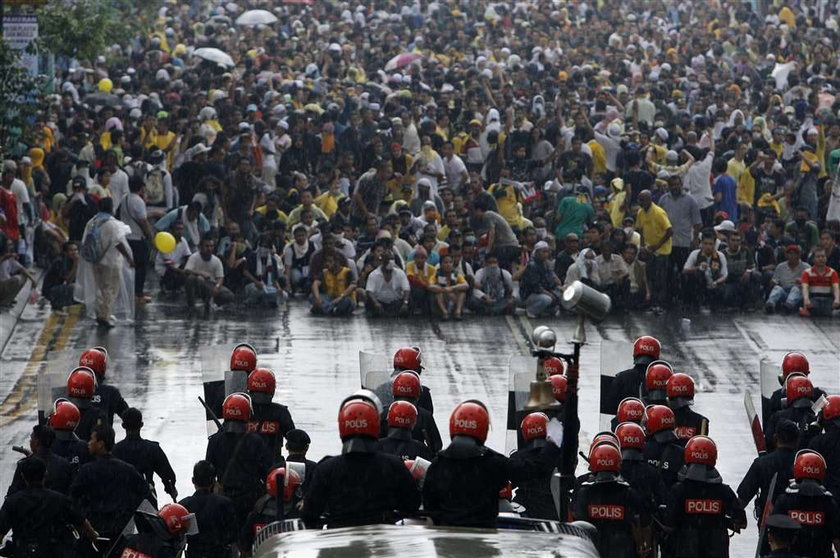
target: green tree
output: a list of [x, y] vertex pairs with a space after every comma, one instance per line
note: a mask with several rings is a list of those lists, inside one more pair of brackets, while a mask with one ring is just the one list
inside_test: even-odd
[[20, 140], [25, 141], [31, 120], [42, 110], [44, 76], [36, 77], [32, 76], [23, 68], [19, 64], [22, 52], [12, 49], [4, 42], [0, 40], [0, 157], [4, 155], [13, 148], [12, 144]]
[[38, 11], [39, 33], [42, 44], [56, 55], [86, 61], [93, 61], [96, 57], [105, 53], [107, 47], [111, 44], [129, 39], [133, 30], [131, 9], [120, 2], [109, 0], [75, 0], [73, 4], [67, 5], [61, 2], [52, 2]]

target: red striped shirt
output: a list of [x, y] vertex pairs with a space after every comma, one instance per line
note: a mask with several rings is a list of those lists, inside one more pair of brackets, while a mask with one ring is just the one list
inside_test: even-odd
[[836, 284], [840, 284], [840, 277], [835, 270], [827, 266], [824, 267], [824, 271], [820, 274], [815, 265], [803, 272], [801, 279], [802, 285], [809, 284], [809, 292], [810, 296], [830, 297], [832, 293], [832, 285]]

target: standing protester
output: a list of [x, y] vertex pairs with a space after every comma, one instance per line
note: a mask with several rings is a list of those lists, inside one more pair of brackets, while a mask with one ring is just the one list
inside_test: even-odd
[[673, 228], [666, 212], [653, 201], [651, 191], [644, 190], [639, 193], [638, 199], [640, 207], [636, 217], [636, 227], [641, 236], [642, 248], [641, 252], [645, 254], [643, 260], [649, 263], [648, 272], [650, 283], [655, 296], [654, 309], [659, 311], [666, 304], [668, 295], [667, 278], [672, 247]]
[[165, 492], [172, 497], [173, 501], [177, 500], [177, 489], [175, 488], [176, 476], [165, 453], [160, 447], [159, 443], [141, 438], [140, 431], [144, 425], [142, 413], [138, 409], [129, 408], [122, 415], [122, 425], [126, 432], [126, 438], [115, 445], [112, 452], [115, 457], [133, 465], [148, 483], [153, 505], [157, 504], [157, 494], [154, 486], [154, 475], [158, 474], [163, 484]]
[[135, 176], [129, 180], [129, 193], [125, 198], [119, 208], [119, 219], [130, 227], [131, 231], [127, 235], [127, 240], [132, 252], [135, 263], [135, 273], [134, 292], [137, 302], [143, 304], [152, 300], [144, 293], [146, 273], [149, 261], [149, 244], [155, 236], [154, 231], [148, 220], [145, 197], [146, 191], [143, 177]]

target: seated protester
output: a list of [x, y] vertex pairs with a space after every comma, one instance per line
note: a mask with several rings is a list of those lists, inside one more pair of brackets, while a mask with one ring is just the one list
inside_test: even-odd
[[515, 309], [515, 301], [513, 297], [514, 286], [511, 274], [506, 270], [499, 267], [498, 257], [491, 252], [485, 259], [484, 266], [476, 272], [474, 286], [468, 306], [474, 313], [488, 315], [496, 315], [504, 313], [512, 314]]
[[185, 228], [184, 235], [191, 249], [195, 250], [204, 235], [210, 232], [210, 225], [208, 220], [202, 213], [202, 207], [200, 202], [192, 201], [187, 205], [183, 205], [168, 212], [156, 222], [154, 226], [157, 231], [166, 231], [176, 219], [183, 222]]
[[412, 252], [409, 253], [408, 262], [413, 261], [417, 249], [423, 247], [427, 256], [428, 263], [435, 265], [439, 264], [440, 258], [439, 249], [446, 246], [438, 242], [434, 234], [429, 233], [423, 235], [422, 239]]
[[445, 242], [450, 242], [450, 234], [454, 231], [460, 230], [460, 225], [461, 223], [456, 211], [453, 209], [449, 209], [445, 211], [444, 220], [444, 224], [438, 229], [437, 236], [438, 240]]
[[[401, 251], [395, 248], [395, 244], [391, 235], [388, 231], [383, 229], [377, 232], [377, 237], [373, 246], [362, 254], [356, 261], [356, 268], [361, 269], [366, 265], [370, 255], [378, 252], [379, 256], [383, 250], [387, 250], [392, 251], [394, 258], [395, 265], [401, 269], [405, 269], [405, 264]], [[401, 239], [396, 240], [401, 241]]]
[[439, 215], [433, 201], [425, 201], [422, 208], [422, 213], [419, 217], [419, 221], [423, 224], [424, 234], [427, 234], [431, 227], [431, 232], [437, 235], [439, 228], [438, 221], [439, 223]]
[[638, 259], [638, 248], [635, 244], [629, 243], [624, 246], [622, 256], [628, 268], [629, 289], [626, 304], [627, 309], [635, 309], [646, 308], [650, 303], [652, 294], [647, 276], [646, 264]]
[[221, 240], [226, 241], [227, 249], [223, 252], [217, 249], [216, 252], [225, 267], [225, 286], [233, 292], [239, 294], [249, 282], [245, 275], [245, 266], [252, 251], [251, 244], [245, 239], [245, 235], [241, 233], [237, 224], [231, 223], [234, 227], [231, 227], [232, 232]]
[[774, 313], [780, 303], [784, 312], [792, 312], [797, 311], [802, 301], [801, 281], [802, 273], [811, 267], [800, 259], [801, 250], [798, 244], [792, 243], [785, 247], [785, 254], [786, 260], [779, 263], [775, 268], [769, 285], [770, 291], [765, 306], [766, 313]]
[[[820, 238], [820, 245], [825, 251], [827, 257], [826, 264], [829, 267], [840, 273], [840, 247], [835, 240], [836, 234], [834, 231], [828, 229], [821, 231]], [[811, 259], [808, 263], [814, 264], [813, 260], [814, 256], [812, 251]]]
[[326, 215], [328, 219], [332, 219], [333, 216], [338, 210], [341, 200], [347, 197], [341, 190], [341, 184], [338, 170], [333, 170], [331, 178], [328, 183], [327, 190], [314, 199], [314, 205], [322, 211]]
[[326, 222], [322, 223], [319, 231], [314, 235], [310, 236], [310, 242], [316, 246], [316, 249], [320, 249], [324, 232], [331, 234], [334, 240], [336, 249], [350, 262], [354, 262], [356, 257], [356, 249], [353, 242], [344, 237], [344, 227], [340, 222], [336, 221], [330, 223]]
[[[223, 261], [226, 261], [228, 255], [232, 244], [237, 243], [239, 244], [236, 251], [236, 257], [243, 257], [245, 250], [251, 250], [251, 243], [246, 239], [239, 226], [235, 221], [229, 219], [222, 230], [223, 235], [218, 241], [216, 253]], [[281, 226], [284, 223], [280, 222]]]
[[399, 237], [413, 246], [417, 243], [419, 238], [422, 234], [424, 224], [421, 220], [414, 216], [408, 206], [403, 206], [398, 209], [399, 225]]
[[787, 223], [784, 233], [800, 246], [802, 255], [806, 256], [810, 255], [814, 247], [819, 245], [820, 239], [819, 229], [815, 223], [811, 221], [808, 208], [803, 206], [798, 206], [795, 211], [794, 219]]
[[365, 253], [372, 247], [376, 241], [379, 228], [378, 218], [374, 215], [370, 215], [366, 218], [364, 228], [358, 237], [356, 243], [356, 251], [360, 253]]
[[563, 243], [563, 249], [557, 255], [555, 259], [555, 272], [559, 279], [565, 284], [571, 283], [566, 278], [567, 272], [576, 262], [579, 254], [580, 242], [578, 235], [574, 231], [566, 234]]
[[0, 235], [0, 242], [3, 242], [4, 246], [0, 246], [0, 306], [8, 306], [14, 304], [15, 297], [22, 288], [28, 278], [34, 288], [37, 284], [37, 280], [31, 272], [19, 263], [15, 249], [14, 242], [3, 235]]
[[356, 288], [350, 268], [345, 265], [334, 255], [328, 255], [325, 259], [325, 264], [321, 273], [313, 279], [310, 301], [312, 305], [311, 313], [329, 316], [342, 316], [352, 314], [356, 305], [355, 292]]
[[[453, 267], [455, 268], [456, 272], [462, 275], [471, 289], [474, 287], [475, 281], [475, 275], [471, 264], [463, 258], [463, 249], [460, 243], [449, 245], [446, 253], [453, 257]], [[467, 296], [467, 300], [471, 299], [469, 290]]]
[[316, 247], [309, 241], [306, 226], [298, 223], [293, 229], [293, 242], [286, 246], [283, 253], [283, 260], [286, 279], [286, 288], [291, 295], [298, 291], [307, 292], [310, 288], [311, 283], [310, 264], [312, 256], [316, 253]]
[[253, 218], [256, 229], [261, 234], [267, 231], [271, 223], [275, 221], [280, 220], [287, 222], [288, 218], [285, 213], [279, 209], [279, 197], [275, 192], [266, 197], [266, 204], [255, 209]]
[[196, 299], [200, 299], [204, 305], [205, 317], [209, 317], [210, 305], [211, 301], [220, 306], [233, 301], [234, 296], [230, 289], [224, 287], [224, 268], [220, 259], [214, 255], [215, 243], [212, 237], [208, 236], [201, 240], [199, 251], [191, 255], [188, 259], [184, 269], [187, 276], [185, 283], [186, 298], [188, 314], [192, 315]]
[[759, 290], [758, 278], [754, 275], [755, 261], [752, 251], [743, 245], [743, 234], [739, 231], [735, 231], [729, 234], [727, 247], [723, 252], [726, 260], [728, 275], [724, 284], [723, 303], [728, 307], [742, 308], [751, 306], [754, 302]]
[[612, 241], [606, 241], [602, 243], [602, 253], [595, 258], [595, 262], [598, 267], [599, 273], [601, 279], [600, 290], [611, 297], [613, 304], [613, 308], [619, 309], [623, 309], [629, 292], [629, 269], [621, 254], [614, 253], [615, 247]]
[[[223, 183], [216, 177], [207, 175], [203, 177], [199, 183], [199, 190], [192, 196], [191, 201], [198, 201], [202, 206], [202, 213], [207, 218], [212, 230], [218, 229], [224, 216], [223, 212], [220, 206], [222, 202], [222, 196], [220, 192]], [[185, 200], [191, 198], [184, 196]]]
[[185, 238], [183, 238], [184, 226], [181, 221], [174, 221], [170, 227], [169, 231], [175, 239], [176, 243], [175, 249], [166, 255], [158, 251], [155, 258], [155, 270], [160, 279], [161, 289], [165, 292], [176, 292], [185, 284], [186, 278], [184, 267], [192, 252]]
[[711, 230], [705, 230], [701, 236], [701, 248], [693, 250], [689, 255], [683, 267], [683, 273], [686, 277], [686, 302], [696, 306], [702, 303], [707, 303], [712, 306], [716, 306], [721, 299], [724, 285], [728, 275], [727, 261], [724, 255], [715, 248], [715, 233]]
[[87, 192], [87, 180], [82, 176], [75, 176], [71, 182], [72, 188], [72, 195], [61, 208], [61, 215], [68, 226], [68, 239], [78, 242], [81, 241], [85, 227], [90, 219], [96, 215], [98, 210], [96, 200]]
[[395, 257], [397, 262], [405, 262], [412, 250], [412, 245], [397, 235], [398, 225], [398, 221], [396, 217], [386, 217], [381, 224], [381, 229], [377, 234], [378, 241], [382, 237], [387, 237], [393, 247]]
[[443, 202], [439, 196], [431, 191], [432, 186], [431, 181], [427, 178], [421, 178], [416, 182], [417, 195], [409, 202], [409, 207], [413, 215], [418, 216], [425, 214], [426, 202], [432, 202], [438, 211], [443, 211]]
[[532, 257], [525, 269], [520, 280], [520, 298], [525, 303], [527, 317], [532, 318], [551, 316], [555, 314], [561, 300], [561, 294], [559, 290], [561, 283], [550, 267], [548, 261], [550, 247], [545, 241], [539, 241], [535, 246]]
[[264, 235], [258, 239], [258, 246], [256, 251], [252, 251], [248, 256], [246, 265], [243, 271], [245, 278], [249, 281], [244, 288], [246, 305], [261, 306], [266, 305], [273, 308], [277, 307], [285, 297], [283, 286], [285, 276], [282, 262], [276, 251], [273, 241], [270, 236]]
[[357, 267], [359, 270], [359, 275], [357, 284], [359, 288], [364, 289], [369, 275], [373, 271], [381, 265], [381, 257], [386, 248], [382, 245], [378, 245], [364, 255], [357, 263]]
[[406, 264], [406, 273], [411, 289], [410, 309], [412, 313], [428, 314], [431, 310], [432, 297], [440, 292], [439, 287], [435, 284], [437, 271], [436, 266], [427, 262], [428, 258], [428, 254], [426, 250], [423, 246], [417, 246], [414, 251], [413, 256], [413, 260]]
[[310, 190], [306, 189], [300, 192], [300, 204], [292, 210], [288, 217], [288, 224], [293, 227], [302, 220], [301, 214], [305, 209], [311, 212], [313, 218], [318, 221], [328, 221], [329, 219], [325, 213], [316, 205], [314, 203], [314, 198], [312, 193]]
[[49, 300], [53, 311], [61, 311], [66, 307], [74, 304], [74, 292], [79, 260], [79, 248], [77, 242], [69, 241], [63, 245], [61, 256], [52, 262], [44, 277], [41, 294]]
[[462, 313], [469, 286], [464, 277], [454, 266], [454, 258], [449, 254], [442, 256], [440, 265], [437, 270], [435, 282], [440, 291], [435, 294], [435, 301], [444, 321], [448, 320], [450, 315], [457, 321], [462, 320]]
[[826, 265], [827, 257], [826, 250], [821, 247], [816, 247], [813, 252], [814, 265], [803, 272], [801, 278], [803, 305], [799, 313], [804, 316], [831, 316], [834, 311], [840, 309], [840, 278], [837, 271]]
[[565, 280], [565, 284], [569, 285], [575, 281], [579, 281], [589, 286], [597, 289], [601, 289], [602, 280], [596, 254], [592, 248], [584, 248], [578, 255], [577, 260], [567, 271]]
[[313, 277], [319, 274], [323, 269], [326, 256], [331, 254], [335, 254], [343, 264], [350, 268], [355, 281], [358, 277], [355, 262], [346, 258], [342, 252], [338, 250], [336, 239], [330, 233], [321, 240], [321, 248], [315, 250], [309, 261], [309, 277]]
[[407, 315], [409, 310], [409, 299], [411, 291], [408, 279], [404, 271], [394, 266], [393, 255], [390, 251], [384, 251], [380, 259], [380, 266], [369, 274], [365, 287], [365, 309], [368, 314], [375, 317], [394, 317]]

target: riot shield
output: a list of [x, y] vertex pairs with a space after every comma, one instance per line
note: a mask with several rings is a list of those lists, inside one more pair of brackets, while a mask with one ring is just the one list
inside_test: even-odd
[[524, 441], [520, 432], [520, 425], [525, 416], [532, 412], [545, 412], [549, 417], [558, 416], [561, 406], [555, 401], [551, 392], [551, 383], [544, 381], [544, 374], [538, 357], [518, 354], [510, 356], [509, 363], [509, 380], [508, 403], [506, 423], [506, 450], [508, 454], [521, 447]]
[[362, 388], [372, 390], [380, 400], [384, 409], [387, 409], [393, 401], [392, 388], [392, 378], [391, 378], [393, 367], [391, 362], [387, 355], [379, 353], [375, 353], [364, 351], [359, 351], [360, 383]]
[[633, 343], [620, 341], [601, 340], [600, 365], [601, 375], [600, 388], [600, 411], [599, 426], [601, 431], [610, 430], [610, 423], [615, 413], [615, 409], [611, 408], [613, 404], [610, 400], [610, 395], [614, 378], [619, 372], [633, 367]]
[[200, 353], [201, 370], [203, 386], [203, 396], [209, 410], [205, 412], [207, 424], [208, 434], [214, 433], [217, 429], [211, 413], [219, 420], [222, 416], [222, 404], [227, 395], [237, 392], [246, 392], [248, 373], [229, 370], [230, 353], [236, 345], [220, 345], [204, 348]]
[[71, 371], [78, 366], [79, 354], [76, 350], [67, 349], [59, 351], [51, 351], [49, 360], [38, 364], [39, 368], [37, 379], [37, 398], [38, 420], [39, 424], [45, 424], [48, 416], [53, 411], [55, 399], [67, 397], [66, 389], [67, 379]]
[[772, 412], [771, 407], [771, 399], [774, 392], [781, 388], [778, 378], [781, 371], [779, 362], [765, 358], [760, 361], [759, 369], [760, 377], [762, 425], [762, 429], [766, 426]]

